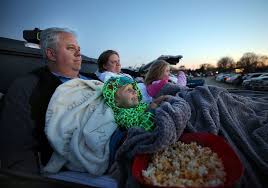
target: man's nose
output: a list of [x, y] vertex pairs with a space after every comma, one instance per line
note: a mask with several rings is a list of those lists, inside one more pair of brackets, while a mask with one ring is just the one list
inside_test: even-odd
[[78, 49], [76, 50], [74, 55], [77, 57], [77, 56], [81, 56], [80, 49]]

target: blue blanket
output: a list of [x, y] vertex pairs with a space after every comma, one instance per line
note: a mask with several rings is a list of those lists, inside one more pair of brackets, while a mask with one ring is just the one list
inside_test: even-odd
[[183, 130], [189, 132], [208, 132], [223, 135], [239, 156], [245, 168], [245, 172], [239, 184], [240, 187], [263, 187], [268, 184], [268, 180], [261, 177], [268, 177], [268, 95], [265, 93], [237, 91], [229, 92], [222, 88], [211, 86], [203, 86], [192, 89], [182, 89], [175, 86], [175, 88], [171, 85], [167, 85], [162, 88], [160, 95], [169, 94], [174, 94], [176, 97], [172, 96], [156, 110], [156, 122], [157, 128], [151, 132], [146, 132], [141, 129], [129, 129], [127, 139], [117, 152], [117, 158], [119, 162], [121, 178], [119, 178], [121, 186], [128, 185], [133, 187], [137, 187], [130, 175], [127, 165], [131, 165], [131, 160], [136, 153], [153, 153], [173, 143], [181, 134]]

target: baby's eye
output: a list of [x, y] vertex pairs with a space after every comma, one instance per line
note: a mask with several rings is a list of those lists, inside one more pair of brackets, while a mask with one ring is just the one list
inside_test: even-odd
[[134, 92], [134, 89], [129, 88], [128, 91], [130, 93]]

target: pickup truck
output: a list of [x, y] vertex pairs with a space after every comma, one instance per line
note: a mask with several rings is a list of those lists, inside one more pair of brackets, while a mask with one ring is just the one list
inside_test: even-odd
[[[23, 41], [0, 37], [0, 104], [0, 108], [3, 101], [3, 97], [6, 93], [10, 85], [16, 78], [20, 77], [37, 68], [45, 65], [40, 52], [39, 46], [36, 44]], [[61, 176], [55, 178], [51, 177], [47, 177], [40, 175], [29, 174], [5, 169], [1, 168], [2, 164], [0, 160], [0, 187], [2, 188], [9, 187], [7, 188], [23, 187], [32, 188], [36, 187], [43, 188], [73, 188], [77, 187], [81, 188], [88, 187], [116, 187], [116, 181], [109, 177], [101, 177], [97, 178], [88, 176], [86, 178], [84, 173], [80, 176], [76, 176], [76, 178], [73, 177], [73, 174], [69, 174], [68, 179], [66, 175], [63, 181]], [[92, 58], [82, 55], [82, 67], [81, 71], [86, 73], [90, 72], [94, 72], [97, 70], [97, 66], [96, 59]], [[87, 181], [81, 180], [82, 178], [87, 179]], [[6, 130], [0, 130], [1, 132]], [[0, 112], [1, 114], [1, 107]]]

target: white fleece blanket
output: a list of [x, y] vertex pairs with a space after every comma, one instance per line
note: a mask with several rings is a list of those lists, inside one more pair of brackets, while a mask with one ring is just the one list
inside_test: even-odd
[[109, 161], [109, 146], [110, 138], [116, 128], [116, 126], [112, 110], [106, 105], [102, 96], [102, 90], [103, 83], [95, 80], [89, 80], [73, 79], [59, 86], [56, 90], [51, 99], [47, 110], [45, 132], [54, 152], [49, 162], [44, 168], [44, 172], [51, 173], [57, 173], [64, 165], [70, 170], [82, 172], [87, 172], [93, 175], [102, 175], [107, 169]]

